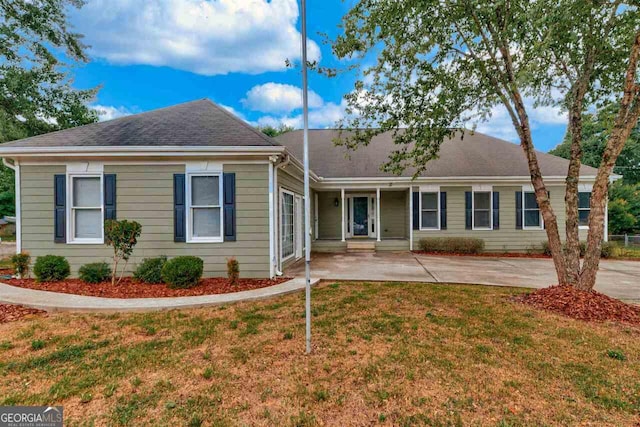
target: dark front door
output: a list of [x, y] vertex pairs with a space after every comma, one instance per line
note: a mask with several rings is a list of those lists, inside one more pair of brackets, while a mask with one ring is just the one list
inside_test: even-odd
[[353, 236], [368, 236], [368, 197], [353, 197]]

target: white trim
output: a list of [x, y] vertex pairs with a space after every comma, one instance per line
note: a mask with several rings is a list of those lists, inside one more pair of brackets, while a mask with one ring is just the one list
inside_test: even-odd
[[318, 192], [314, 192], [314, 202], [315, 200], [314, 207], [314, 240], [318, 240], [319, 228], [319, 221], [318, 214], [319, 210], [318, 203]]
[[582, 183], [578, 184], [578, 192], [587, 192], [591, 193], [593, 190], [593, 184], [589, 183]]
[[[420, 231], [441, 231], [441, 197], [440, 186], [431, 185], [433, 186], [421, 186], [419, 194], [419, 219], [418, 217]], [[437, 198], [437, 227], [423, 227], [422, 222], [422, 193], [435, 193]]]
[[[100, 172], [83, 172], [79, 171], [73, 172], [67, 168], [66, 177], [66, 207], [65, 211], [66, 223], [66, 244], [104, 244], [104, 174]], [[75, 238], [75, 217], [73, 214], [74, 209], [78, 209], [73, 207], [73, 179], [78, 178], [100, 178], [100, 193], [101, 231], [101, 238]], [[97, 206], [91, 209], [97, 209]]]
[[275, 277], [275, 266], [277, 262], [275, 255], [274, 226], [275, 219], [274, 206], [274, 165], [270, 160], [268, 167], [269, 182], [268, 185], [269, 198], [268, 202], [269, 210], [269, 252], [270, 278]]
[[67, 173], [72, 173], [76, 174], [89, 173], [101, 174], [104, 173], [104, 169], [103, 162], [73, 162], [71, 163], [66, 163], [66, 169]]
[[377, 241], [380, 242], [381, 240], [381, 225], [380, 216], [381, 218], [380, 211], [380, 202], [381, 192], [379, 186], [376, 190], [376, 229]]
[[16, 253], [20, 253], [22, 250], [22, 230], [21, 207], [21, 171], [19, 162], [15, 162], [14, 166], [15, 190], [15, 204], [16, 226]]
[[[522, 202], [522, 230], [544, 230], [544, 220], [540, 206], [538, 204], [538, 209], [540, 221], [540, 226], [526, 226], [525, 214], [527, 210], [525, 201], [526, 197], [525, 198], [526, 193], [532, 193], [535, 197], [535, 192], [532, 185], [523, 185], [521, 195], [522, 199], [521, 204]], [[532, 208], [528, 210], [533, 210]], [[537, 198], [536, 201], [537, 204]]]
[[[578, 226], [579, 230], [587, 230], [589, 229], [589, 225], [580, 225], [579, 222], [579, 218], [580, 210], [586, 210], [591, 211], [591, 208], [590, 205], [588, 209], [584, 208], [581, 209], [579, 206], [579, 197], [580, 193], [589, 193], [591, 198], [592, 188], [592, 186], [585, 184], [579, 184], [578, 189]], [[605, 219], [607, 219], [606, 216]]]
[[[485, 189], [488, 187], [483, 186], [481, 190], [476, 190], [475, 187], [472, 191], [472, 230], [485, 231], [493, 231], [493, 195], [492, 186], [489, 190]], [[489, 215], [490, 224], [488, 228], [486, 227], [475, 227], [475, 193], [489, 193], [490, 202]]]
[[409, 234], [410, 246], [410, 250], [413, 250], [413, 190], [412, 186], [408, 186], [409, 194]]
[[218, 161], [212, 161], [204, 160], [202, 161], [191, 161], [185, 162], [185, 170], [187, 174], [192, 173], [200, 173], [204, 172], [223, 173], [223, 164]]
[[295, 220], [296, 215], [295, 208], [295, 193], [284, 188], [280, 187], [279, 191], [280, 207], [280, 216], [282, 217], [284, 201], [283, 194], [288, 194], [292, 196], [293, 222], [293, 250], [291, 254], [286, 257], [283, 256], [282, 233], [282, 222], [281, 217], [280, 220], [280, 231], [279, 236], [280, 258], [282, 263], [296, 256], [296, 238], [295, 234], [296, 229]]
[[267, 153], [271, 154], [284, 152], [287, 149], [283, 146], [173, 146], [71, 146], [49, 147], [8, 147], [0, 147], [0, 155], [37, 155], [60, 154], [64, 153], [69, 154], [74, 154], [74, 153], [86, 155], [87, 153], [98, 154], [102, 154], [107, 156], [120, 155], [127, 153], [127, 155], [138, 154], [143, 155], [165, 153], [221, 153], [244, 154]]
[[[346, 196], [349, 214], [348, 219], [344, 221], [345, 225], [349, 223], [348, 231], [346, 233], [346, 238], [362, 238], [377, 239], [377, 232], [372, 231], [374, 224], [377, 224], [377, 207], [375, 203], [376, 196], [369, 192], [363, 193], [351, 193]], [[354, 235], [354, 198], [367, 198], [367, 217], [368, 221], [367, 228], [367, 235]]]
[[345, 230], [345, 220], [346, 222], [345, 215], [345, 189], [341, 187], [341, 214], [342, 222], [341, 220], [342, 226], [342, 235], [341, 233], [342, 238], [341, 241], [344, 242], [346, 241]]
[[[223, 175], [222, 171], [206, 171], [196, 172], [192, 171], [186, 173], [186, 214], [187, 230], [186, 243], [222, 243], [224, 240], [223, 234], [224, 230], [223, 183]], [[198, 176], [218, 176], [219, 180], [219, 205], [218, 207], [220, 211], [220, 237], [194, 237], [193, 232], [192, 197], [191, 199], [192, 178]]]

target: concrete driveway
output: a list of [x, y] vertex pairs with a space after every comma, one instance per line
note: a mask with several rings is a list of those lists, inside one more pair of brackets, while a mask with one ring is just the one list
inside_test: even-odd
[[[312, 258], [312, 276], [328, 280], [412, 281], [452, 283], [462, 283], [539, 288], [557, 283], [553, 263], [550, 259], [495, 257], [464, 257], [434, 256], [401, 252], [379, 252], [369, 253], [314, 254]], [[632, 261], [601, 260], [596, 290], [616, 298], [635, 301], [640, 301], [640, 262]], [[304, 262], [299, 262], [287, 269], [286, 274], [296, 276], [304, 276]]]

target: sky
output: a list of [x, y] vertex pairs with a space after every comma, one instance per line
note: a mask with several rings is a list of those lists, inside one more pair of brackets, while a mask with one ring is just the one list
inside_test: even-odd
[[[300, 21], [299, 0], [88, 0], [84, 8], [71, 10], [70, 19], [75, 31], [84, 35], [84, 41], [89, 47], [90, 62], [74, 69], [74, 86], [82, 89], [101, 86], [97, 98], [92, 105], [100, 111], [100, 120], [106, 120], [198, 99], [209, 98], [254, 125], [276, 125], [283, 123], [297, 128], [301, 127], [301, 76], [299, 68], [286, 67], [287, 60], [300, 61]], [[339, 33], [338, 24], [355, 0], [307, 0], [308, 54], [310, 60], [318, 60], [321, 66], [343, 68], [345, 64], [333, 56], [323, 34], [333, 37]], [[330, 128], [344, 115], [343, 95], [352, 91], [357, 76], [355, 71], [330, 78], [312, 72], [309, 76], [310, 128]], [[535, 108], [530, 104], [534, 140], [539, 150], [548, 151], [562, 140], [566, 127], [566, 117], [552, 107]], [[491, 119], [477, 126], [478, 131], [514, 142], [518, 138], [505, 111], [496, 107]]]

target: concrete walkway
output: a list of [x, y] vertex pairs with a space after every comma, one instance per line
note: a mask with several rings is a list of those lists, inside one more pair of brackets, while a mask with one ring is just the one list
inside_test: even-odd
[[[16, 304], [51, 311], [88, 311], [93, 312], [156, 311], [183, 308], [193, 308], [218, 305], [237, 302], [263, 299], [286, 294], [304, 289], [305, 285], [304, 278], [296, 278], [286, 282], [269, 287], [233, 293], [199, 296], [154, 298], [133, 298], [129, 299], [109, 298], [76, 295], [28, 289], [12, 286], [0, 283], [0, 302]], [[318, 283], [319, 279], [312, 279], [311, 283], [314, 285]]]
[[[461, 283], [540, 288], [557, 283], [552, 260], [536, 258], [431, 256], [406, 252], [378, 252], [367, 253], [314, 254], [312, 261], [312, 274], [325, 280], [415, 281], [420, 282]], [[640, 262], [634, 261], [602, 260], [597, 280], [596, 290], [616, 298], [632, 301], [640, 301]], [[284, 273], [296, 277], [304, 274], [304, 263], [297, 263]]]

